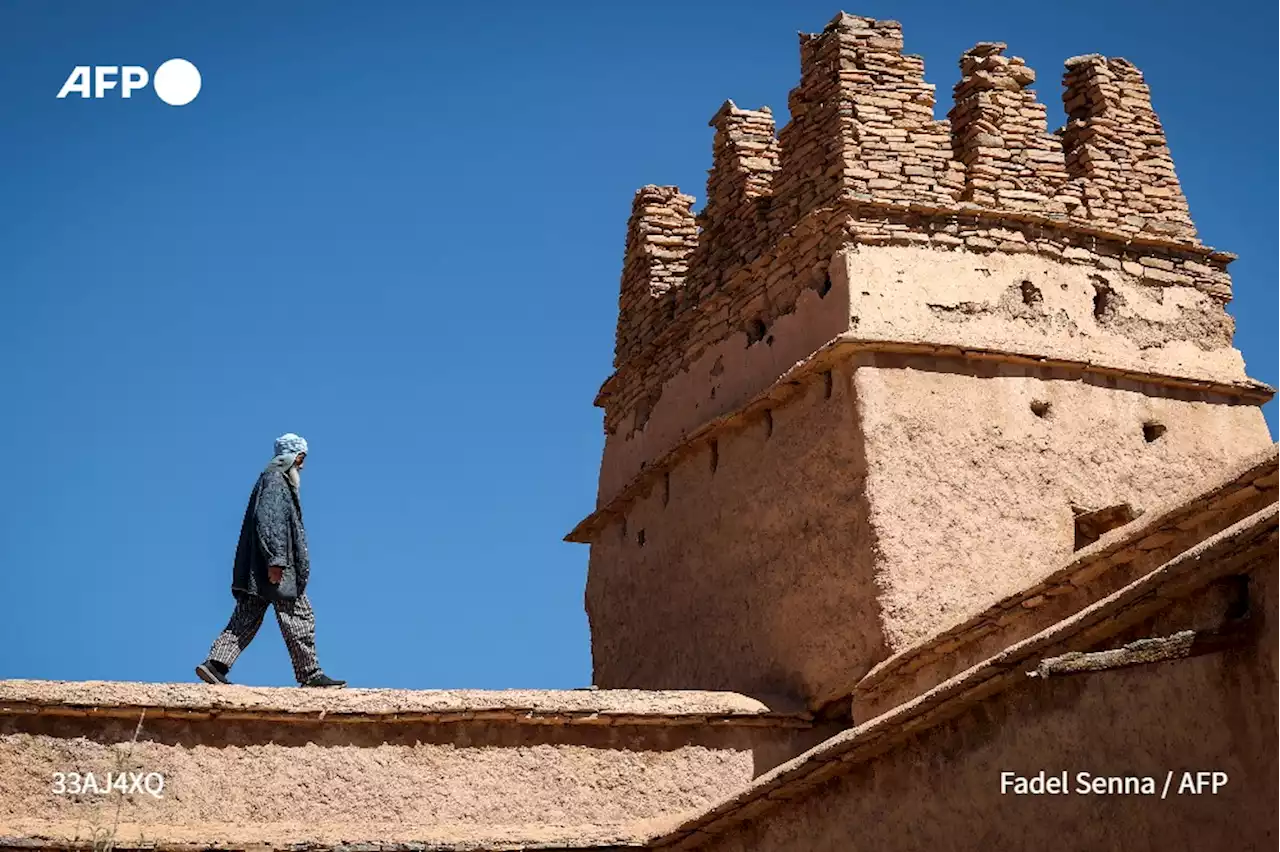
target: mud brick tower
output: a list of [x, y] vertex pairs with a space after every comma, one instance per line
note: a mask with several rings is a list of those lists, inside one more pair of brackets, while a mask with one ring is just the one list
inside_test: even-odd
[[920, 57], [904, 55], [900, 24], [839, 14], [820, 34], [800, 36], [801, 79], [789, 97], [790, 121], [776, 136], [771, 111], [726, 104], [713, 116], [714, 154], [703, 211], [675, 187], [646, 186], [636, 193], [627, 233], [613, 374], [598, 393], [607, 435], [596, 508], [568, 537], [591, 545], [586, 603], [591, 623], [595, 681], [601, 687], [720, 689], [797, 696], [817, 706], [894, 653], [959, 623], [1022, 587], [1116, 524], [1271, 444], [1259, 406], [1272, 392], [1249, 378], [1232, 340], [1230, 256], [1200, 243], [1144, 78], [1130, 62], [1093, 55], [1070, 58], [1064, 76], [1067, 126], [1050, 134], [1030, 69], [998, 43], [981, 43], [962, 56], [954, 107], [939, 121]]
[[[1280, 459], [1258, 407], [1273, 391], [1249, 379], [1231, 338], [1229, 256], [1199, 243], [1142, 75], [1127, 61], [1086, 55], [1066, 62], [1067, 128], [1050, 135], [1026, 65], [984, 42], [962, 56], [954, 108], [939, 122], [919, 58], [903, 55], [899, 24], [840, 15], [820, 34], [801, 38], [801, 81], [790, 97], [790, 122], [775, 136], [772, 113], [726, 104], [714, 114], [714, 156], [703, 210], [673, 186], [637, 191], [626, 238], [614, 372], [600, 392], [607, 435], [596, 509], [568, 537], [591, 545], [586, 594], [597, 690], [317, 690], [194, 683], [0, 681], [0, 852], [510, 852], [814, 852], [1015, 849], [1160, 850], [1276, 849], [1279, 612]], [[57, 773], [158, 772], [165, 794], [63, 795], [50, 789]], [[1018, 795], [1017, 782], [1071, 773], [1068, 795]], [[1225, 785], [1183, 795], [1188, 778]]]

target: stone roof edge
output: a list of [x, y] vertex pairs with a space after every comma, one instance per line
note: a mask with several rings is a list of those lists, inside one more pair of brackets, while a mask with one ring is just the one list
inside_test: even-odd
[[1123, 588], [1033, 636], [1019, 642], [889, 712], [837, 734], [804, 753], [757, 778], [749, 788], [651, 840], [649, 848], [692, 848], [707, 839], [775, 807], [779, 802], [802, 797], [815, 786], [851, 771], [854, 766], [888, 751], [904, 741], [962, 713], [966, 708], [1024, 681], [1035, 657], [1066, 650], [1084, 650], [1129, 628], [1216, 579], [1275, 552], [1278, 506], [1273, 503], [1181, 554]]
[[812, 716], [797, 702], [781, 699], [769, 703], [730, 692], [618, 690], [495, 690], [385, 690], [359, 689], [308, 691], [287, 688], [110, 682], [76, 682], [0, 679], [0, 715], [43, 715], [64, 717], [135, 718], [144, 711], [152, 718], [251, 720], [290, 723], [448, 723], [484, 721], [540, 725], [774, 727], [809, 727]]
[[1273, 399], [1276, 390], [1259, 381], [1220, 382], [1137, 371], [1101, 363], [1070, 360], [1005, 350], [971, 348], [939, 343], [892, 341], [864, 338], [847, 331], [830, 340], [809, 356], [785, 371], [765, 389], [736, 409], [712, 419], [688, 433], [674, 446], [641, 471], [606, 504], [599, 507], [575, 526], [563, 539], [568, 542], [591, 543], [591, 537], [612, 517], [621, 515], [631, 503], [652, 488], [660, 473], [670, 469], [701, 442], [730, 428], [761, 409], [791, 397], [806, 378], [827, 369], [836, 362], [863, 352], [876, 352], [983, 360], [1064, 369], [1087, 375], [1105, 376], [1181, 389], [1216, 393], [1250, 403], [1263, 404]]
[[1007, 611], [1021, 612], [1027, 617], [1034, 617], [1035, 609], [1023, 607], [1023, 603], [1064, 584], [1082, 585], [1080, 580], [1092, 577], [1112, 557], [1135, 544], [1139, 544], [1154, 533], [1198, 514], [1217, 499], [1232, 502], [1231, 495], [1250, 489], [1276, 488], [1275, 477], [1280, 466], [1280, 444], [1273, 444], [1265, 449], [1245, 457], [1205, 484], [1184, 491], [1144, 513], [1133, 521], [1107, 533], [1097, 541], [1075, 553], [1069, 561], [1034, 583], [1006, 597], [980, 612], [879, 663], [846, 690], [836, 691], [818, 701], [821, 705], [840, 700], [852, 693], [880, 689], [913, 660], [926, 656], [941, 646], [955, 644], [981, 625], [992, 621]]

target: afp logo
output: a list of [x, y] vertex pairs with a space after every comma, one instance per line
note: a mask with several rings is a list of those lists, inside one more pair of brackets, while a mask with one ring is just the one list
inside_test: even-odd
[[193, 63], [181, 58], [175, 58], [162, 63], [151, 76], [145, 67], [137, 66], [75, 66], [57, 95], [58, 100], [77, 93], [81, 99], [93, 98], [100, 99], [115, 91], [120, 98], [131, 99], [133, 92], [146, 88], [149, 81], [155, 93], [163, 102], [172, 106], [183, 106], [194, 100], [201, 89], [202, 79], [199, 71]]

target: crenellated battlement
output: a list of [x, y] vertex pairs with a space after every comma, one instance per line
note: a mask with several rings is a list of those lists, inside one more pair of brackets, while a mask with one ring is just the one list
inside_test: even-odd
[[691, 215], [693, 199], [673, 187], [646, 187], [637, 194], [627, 241], [616, 368], [599, 393], [606, 433], [595, 509], [568, 536], [591, 546], [585, 605], [591, 622], [595, 684], [631, 688], [703, 687], [802, 696], [817, 706], [888, 658], [973, 617], [1022, 589], [1039, 589], [1014, 609], [1052, 605], [1035, 578], [1082, 546], [1096, 514], [1121, 507], [1132, 518], [1177, 489], [1271, 443], [1260, 409], [1274, 391], [1249, 379], [1232, 338], [1230, 256], [1199, 243], [1143, 76], [1126, 60], [1083, 55], [1065, 63], [1066, 127], [1050, 133], [1032, 69], [1000, 42], [981, 42], [961, 55], [953, 104], [939, 121], [921, 58], [904, 54], [900, 24], [839, 14], [820, 34], [800, 36], [800, 84], [789, 94], [790, 120], [774, 135], [773, 113], [725, 102], [710, 121], [715, 133], [705, 207]]
[[716, 130], [713, 145], [713, 166], [709, 173], [705, 206], [697, 218], [701, 230], [693, 262], [700, 288], [698, 296], [709, 296], [738, 270], [758, 257], [767, 244], [770, 232], [768, 220], [774, 175], [778, 168], [778, 143], [771, 111], [766, 107], [756, 110], [741, 110], [731, 101], [726, 101], [709, 123]]
[[1219, 311], [1230, 297], [1229, 254], [1215, 252], [1198, 241], [1147, 86], [1137, 68], [1125, 60], [1086, 55], [1067, 60], [1063, 96], [1069, 123], [1055, 133], [1047, 131], [1046, 109], [1031, 87], [1037, 74], [1001, 43], [980, 43], [962, 55], [953, 105], [944, 121], [934, 119], [934, 87], [924, 81], [922, 58], [903, 53], [901, 24], [841, 14], [820, 33], [800, 35], [800, 84], [789, 93], [790, 120], [775, 136], [772, 112], [766, 107], [748, 111], [727, 100], [709, 122], [715, 133], [704, 208], [696, 217], [690, 212], [694, 199], [674, 187], [646, 187], [638, 191], [628, 229], [613, 376], [600, 393], [609, 435], [643, 427], [665, 384], [716, 344], [741, 334], [747, 347], [767, 338], [773, 322], [793, 312], [803, 293], [829, 290], [832, 258], [842, 247], [903, 245], [949, 252], [1029, 254], [1105, 272], [1126, 270], [1146, 286], [1188, 286], [1211, 296]]
[[1187, 204], [1176, 175], [1162, 125], [1152, 106], [1150, 92], [1140, 71], [1128, 60], [1089, 55], [1066, 60], [1064, 103], [1069, 121], [1061, 133], [1072, 191], [1078, 190], [1084, 206], [1076, 212], [1082, 219], [1124, 232], [1159, 234], [1195, 243], [1196, 235]]
[[628, 225], [616, 341], [615, 367], [625, 365], [659, 332], [663, 324], [674, 317], [677, 291], [685, 283], [689, 259], [697, 244], [697, 228], [691, 208], [694, 199], [673, 187], [646, 186], [636, 192]]
[[1061, 215], [1080, 206], [1080, 199], [1067, 191], [1068, 178], [1061, 139], [1047, 132], [1046, 109], [1029, 87], [1036, 79], [1035, 72], [1018, 57], [1006, 57], [1004, 43], [980, 43], [963, 55], [960, 62], [961, 78], [954, 91], [955, 105], [949, 114], [954, 155], [964, 168], [964, 188], [959, 199], [992, 209], [1030, 210]]
[[776, 180], [770, 223], [776, 236], [812, 211], [852, 195], [868, 195], [885, 200], [949, 202], [961, 186], [961, 171], [951, 158], [951, 145], [946, 123], [934, 120], [934, 87], [923, 80], [924, 64], [920, 57], [903, 54], [901, 25], [894, 21], [879, 21], [841, 13], [819, 34], [800, 36], [801, 81], [789, 96], [790, 121], [780, 133], [780, 170]]

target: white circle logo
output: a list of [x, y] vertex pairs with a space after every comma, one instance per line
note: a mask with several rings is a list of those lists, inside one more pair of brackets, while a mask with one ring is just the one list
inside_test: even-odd
[[202, 83], [201, 75], [195, 65], [185, 59], [175, 58], [162, 63], [155, 71], [152, 82], [156, 95], [167, 104], [174, 106], [183, 106], [194, 100], [200, 91]]

